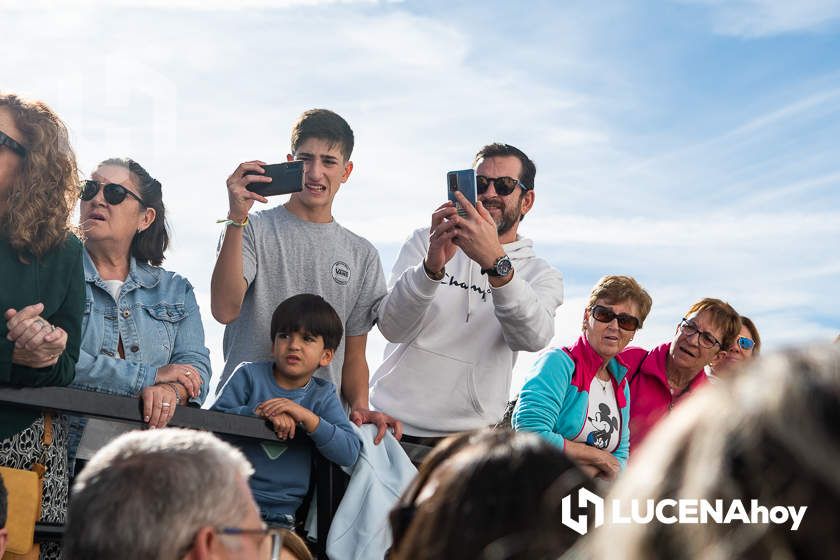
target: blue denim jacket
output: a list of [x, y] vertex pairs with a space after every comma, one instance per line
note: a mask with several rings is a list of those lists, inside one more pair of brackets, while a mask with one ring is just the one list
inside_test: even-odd
[[[85, 279], [85, 310], [83, 318], [81, 350], [72, 387], [125, 396], [137, 396], [143, 388], [154, 384], [157, 368], [172, 363], [183, 363], [195, 367], [204, 381], [199, 397], [190, 401], [200, 405], [207, 395], [211, 374], [209, 352], [204, 343], [204, 333], [199, 309], [190, 283], [183, 277], [158, 267], [130, 260], [130, 270], [116, 302], [108, 291], [86, 250], [83, 255]], [[126, 359], [120, 358], [117, 347], [121, 336]]]

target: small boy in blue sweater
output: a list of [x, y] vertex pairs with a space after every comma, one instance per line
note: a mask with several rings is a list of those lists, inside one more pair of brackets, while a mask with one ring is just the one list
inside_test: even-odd
[[236, 442], [255, 468], [250, 485], [264, 520], [270, 525], [291, 528], [294, 524], [294, 514], [308, 490], [310, 475], [310, 446], [297, 444], [287, 445], [281, 442], [293, 437], [299, 426], [306, 430], [318, 451], [331, 462], [345, 467], [354, 464], [358, 457], [361, 444], [338, 398], [335, 386], [331, 382], [313, 377], [316, 370], [330, 363], [343, 335], [342, 322], [333, 307], [321, 297], [313, 294], [301, 294], [286, 299], [274, 311], [271, 324], [273, 362], [243, 362], [233, 373], [211, 409], [223, 412], [262, 417], [271, 422], [279, 441], [240, 440]]

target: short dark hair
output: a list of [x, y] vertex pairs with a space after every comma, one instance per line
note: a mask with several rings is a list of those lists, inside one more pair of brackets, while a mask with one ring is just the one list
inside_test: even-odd
[[315, 138], [329, 142], [332, 148], [337, 145], [346, 162], [350, 159], [354, 146], [354, 133], [346, 120], [333, 111], [325, 109], [311, 109], [304, 112], [293, 126], [291, 136], [291, 151], [296, 152], [300, 145], [310, 138]]
[[117, 166], [127, 169], [138, 184], [140, 195], [146, 208], [154, 208], [156, 216], [150, 227], [134, 235], [129, 252], [138, 261], [156, 266], [160, 266], [165, 258], [164, 254], [169, 244], [169, 233], [165, 213], [165, 208], [162, 198], [162, 187], [160, 182], [152, 177], [138, 162], [129, 158], [110, 158], [100, 163], [100, 166], [109, 165]]
[[520, 160], [522, 167], [521, 176], [518, 178], [529, 190], [534, 189], [535, 185], [536, 166], [532, 160], [521, 150], [509, 144], [495, 143], [484, 146], [475, 156], [473, 166], [475, 167], [481, 160], [493, 157], [502, 157], [513, 156]]
[[343, 323], [335, 310], [323, 297], [313, 294], [305, 293], [290, 297], [279, 304], [273, 313], [271, 323], [271, 337], [272, 343], [279, 332], [289, 333], [303, 332], [322, 337], [325, 349], [336, 350], [340, 344], [343, 334]]
[[7, 519], [8, 501], [8, 494], [1, 474], [0, 477], [0, 529], [4, 528], [6, 524]]

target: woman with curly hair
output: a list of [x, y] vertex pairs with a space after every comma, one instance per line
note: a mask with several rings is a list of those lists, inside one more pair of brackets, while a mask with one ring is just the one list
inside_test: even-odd
[[[79, 351], [84, 298], [84, 281], [82, 267], [82, 245], [70, 230], [69, 221], [78, 191], [78, 177], [75, 156], [70, 146], [66, 127], [54, 112], [42, 102], [25, 100], [13, 94], [0, 94], [0, 271], [0, 311], [5, 315], [0, 321], [0, 383], [15, 386], [67, 385], [73, 380]], [[45, 463], [46, 471], [43, 481], [42, 523], [63, 523], [66, 511], [67, 493], [66, 449], [66, 421], [63, 416], [44, 416], [36, 409], [0, 406], [0, 465], [29, 470], [36, 461]], [[60, 547], [52, 542], [41, 547], [41, 558], [60, 558]]]

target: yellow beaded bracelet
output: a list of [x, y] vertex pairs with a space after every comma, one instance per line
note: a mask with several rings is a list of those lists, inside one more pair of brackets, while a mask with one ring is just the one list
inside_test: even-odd
[[215, 223], [220, 223], [226, 226], [233, 225], [231, 226], [242, 228], [246, 226], [250, 222], [247, 215], [246, 218], [240, 223], [233, 220], [229, 218], [224, 219], [220, 219]]

